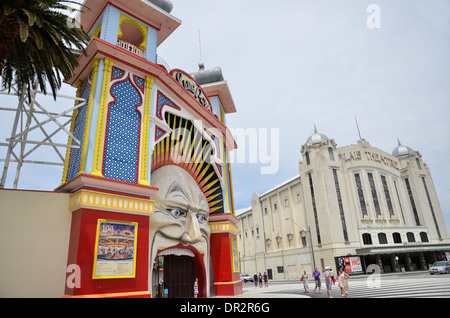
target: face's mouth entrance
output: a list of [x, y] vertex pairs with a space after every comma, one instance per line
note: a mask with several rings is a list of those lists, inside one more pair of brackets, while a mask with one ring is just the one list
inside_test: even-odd
[[204, 263], [204, 255], [191, 246], [186, 246], [179, 244], [176, 246], [170, 247], [164, 250], [159, 251], [154, 261], [152, 278], [153, 292], [154, 297], [161, 298], [190, 298], [194, 297], [194, 282], [197, 277], [199, 285], [199, 297], [206, 297], [207, 287], [207, 280], [206, 269]]

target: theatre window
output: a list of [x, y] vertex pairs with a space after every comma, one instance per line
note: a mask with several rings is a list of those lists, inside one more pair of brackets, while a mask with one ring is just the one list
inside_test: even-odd
[[378, 236], [378, 240], [380, 245], [383, 244], [388, 244], [387, 239], [387, 237], [385, 233], [379, 233]]
[[392, 234], [393, 238], [395, 244], [399, 244], [403, 242], [402, 241], [400, 233], [395, 232], [395, 233]]
[[372, 245], [373, 243], [372, 244], [372, 239], [371, 234], [367, 233], [364, 233], [362, 236], [364, 245]]

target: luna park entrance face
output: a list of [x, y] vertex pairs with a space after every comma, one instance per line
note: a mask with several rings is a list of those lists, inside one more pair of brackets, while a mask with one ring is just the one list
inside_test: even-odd
[[152, 293], [155, 298], [194, 298], [195, 267], [193, 258], [188, 256], [181, 256], [168, 255], [164, 256], [158, 256], [155, 261], [153, 268], [152, 283], [153, 289]]

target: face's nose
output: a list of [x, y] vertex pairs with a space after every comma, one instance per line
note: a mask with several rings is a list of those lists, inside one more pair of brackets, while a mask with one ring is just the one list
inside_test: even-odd
[[188, 212], [188, 217], [187, 215], [184, 229], [185, 230], [181, 238], [182, 243], [185, 243], [194, 244], [200, 240], [201, 238], [201, 234], [198, 220], [195, 213]]

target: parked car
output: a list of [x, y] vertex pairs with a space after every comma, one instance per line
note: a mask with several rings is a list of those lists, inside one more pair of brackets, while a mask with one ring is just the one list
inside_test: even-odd
[[240, 276], [241, 280], [245, 282], [245, 283], [249, 281], [252, 282], [254, 281], [252, 276], [251, 276], [247, 274], [241, 274]]
[[436, 273], [442, 274], [441, 273], [445, 274], [449, 274], [450, 270], [450, 262], [444, 261], [437, 261], [439, 262], [435, 262], [429, 269], [430, 274], [432, 275]]

